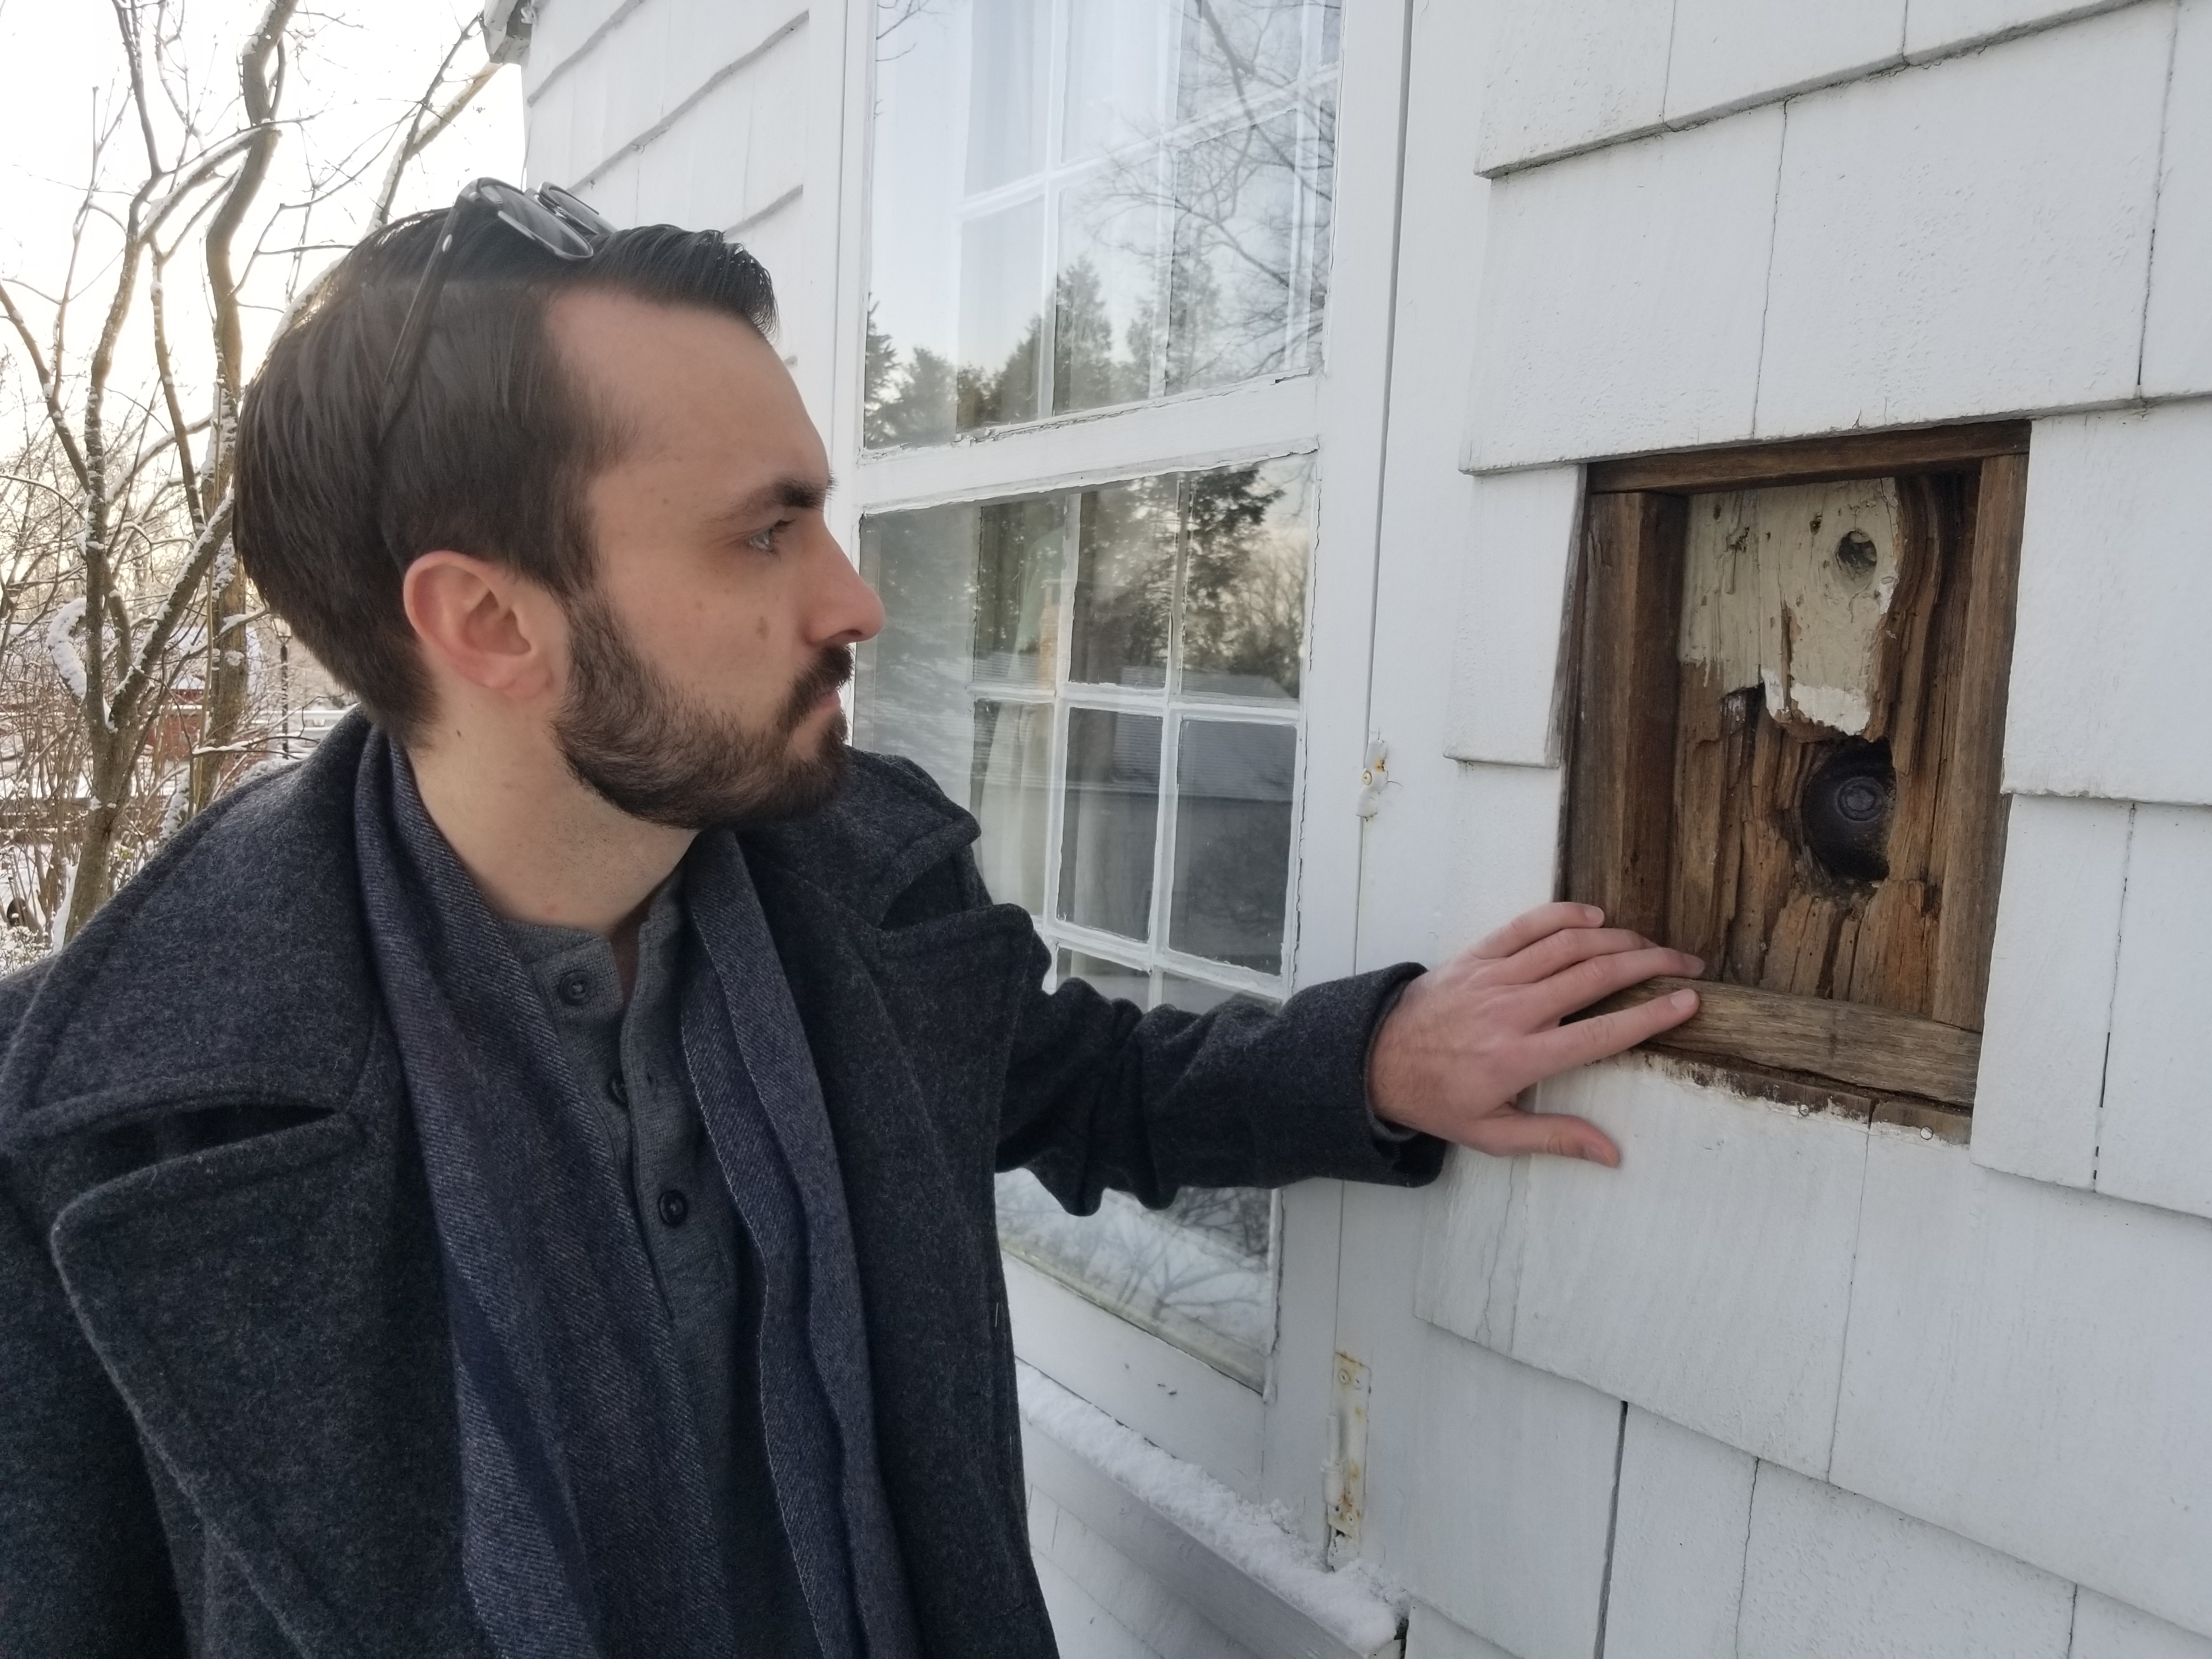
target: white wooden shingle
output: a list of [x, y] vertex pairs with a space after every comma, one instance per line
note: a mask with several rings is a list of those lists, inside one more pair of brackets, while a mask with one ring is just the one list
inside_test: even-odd
[[2201, 1632], [2212, 1632], [2212, 1414], [2205, 1409], [2205, 1377], [2212, 1370], [2212, 1222], [1978, 1169], [1960, 1148], [1879, 1127], [1871, 1132], [1844, 1370], [1830, 1479], [1841, 1486]]
[[2141, 1611], [2082, 1588], [2076, 1599], [2071, 1659], [2212, 1659], [2212, 1640], [2187, 1632]]
[[1857, 1121], [1747, 1100], [1668, 1074], [1668, 1062], [1634, 1058], [1592, 1066], [1540, 1086], [1533, 1109], [1584, 1116], [1605, 1130], [1622, 1150], [1619, 1170], [1571, 1160], [1535, 1159], [1528, 1176], [1526, 1237], [1513, 1329], [1514, 1357], [1620, 1396], [1737, 1448], [1815, 1474], [1826, 1470], [1841, 1365], [1866, 1130]]
[[1491, 8], [1491, 37], [1486, 44], [1477, 170], [1485, 173], [1654, 127], [1662, 118], [1673, 0], [1598, 0], [1594, 3], [1564, 7], [1544, 0], [1504, 0]]
[[2212, 1000], [2212, 809], [2146, 805], [2137, 808], [2120, 939], [2096, 1179], [2097, 1191], [2212, 1218], [2212, 1076], [2207, 1076], [2203, 1038]]
[[2134, 394], [2171, 27], [2166, 7], [2140, 6], [1954, 59], [1808, 95], [1789, 105], [1756, 416], [1759, 435], [1781, 435], [2094, 404]]
[[1449, 803], [1451, 838], [1437, 936], [1443, 954], [1471, 945], [1525, 910], [1547, 902], [1553, 896], [1558, 859], [1559, 817], [1564, 801], [1564, 773], [1555, 769], [1463, 764], [1455, 769]]
[[1413, 1511], [1419, 1517], [1407, 1559], [1409, 1589], [1456, 1623], [1523, 1659], [1589, 1659], [1595, 1648], [1622, 1408], [1618, 1401], [1431, 1328], [1425, 1346], [1420, 1444], [1424, 1452]]
[[1582, 469], [1569, 465], [1475, 478], [1472, 538], [1461, 574], [1459, 620], [1454, 640], [1445, 751], [1453, 759], [1534, 766], [1557, 765], [1559, 757], [1555, 714], [1569, 574], [1572, 568], [1582, 495]]
[[2041, 28], [2130, 3], [2130, 0], [1911, 0], [1906, 20], [1906, 51], [1915, 59], [1957, 51], [1970, 43]]
[[1756, 1459], [1632, 1407], [1625, 1429], [1604, 1648], [1599, 1659], [1705, 1659], [1734, 1652]]
[[2212, 0], [2182, 0], [2179, 12], [2171, 83], [2166, 102], [2166, 121], [2142, 369], [2142, 391], [2152, 397], [2212, 393]]
[[2087, 1189], [2095, 1181], [2099, 1099], [2102, 1090], [2132, 811], [2130, 803], [2022, 795], [2011, 801], [1972, 1126], [1972, 1157], [1985, 1167]]
[[1492, 186], [1471, 424], [1470, 463], [1477, 471], [1737, 440], [1751, 436], [1767, 258], [1784, 121], [1777, 106], [1674, 134], [1657, 136], [1506, 177]]
[[1768, 0], [1676, 0], [1667, 82], [1665, 116], [1669, 124], [1781, 94], [1801, 87], [1843, 81], [1901, 59], [1906, 9], [1905, 0], [1861, 0], [1861, 3], [1779, 7]]
[[2212, 400], [2196, 400], [2148, 409], [2056, 418], [2037, 422], [2032, 442], [2003, 772], [2007, 790], [2188, 804], [2212, 804], [2212, 676], [2203, 672], [2204, 641], [2212, 635]]
[[1961, 1538], [1817, 1481], [1765, 1464], [1759, 1469], [1745, 1561], [1741, 1621], [1732, 1652], [1741, 1659], [2061, 1659], [2067, 1654], [2073, 1586]]

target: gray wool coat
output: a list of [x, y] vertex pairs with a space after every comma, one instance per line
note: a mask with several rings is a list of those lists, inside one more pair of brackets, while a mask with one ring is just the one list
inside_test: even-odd
[[[0, 984], [0, 1654], [9, 1659], [485, 1655], [461, 1584], [455, 1411], [434, 1231], [392, 1032], [375, 988], [357, 896], [349, 813], [365, 724], [353, 720], [300, 767], [241, 788], [195, 822], [56, 957]], [[860, 755], [842, 798], [815, 817], [747, 835], [745, 850], [819, 1068], [854, 1222], [884, 1478], [927, 1651], [944, 1659], [1041, 1659], [1054, 1645], [1027, 1548], [1012, 1356], [994, 1222], [993, 1170], [1026, 1164], [1078, 1211], [1111, 1185], [1160, 1202], [1178, 1185], [1279, 1184], [1318, 1175], [1413, 1183], [1435, 1173], [1438, 1143], [1378, 1144], [1364, 1110], [1364, 1058], [1374, 1023], [1411, 966], [1315, 988], [1275, 1014], [1240, 1004], [1202, 1018], [1109, 1002], [1079, 983], [1044, 994], [1045, 953], [1024, 911], [988, 902], [969, 850], [976, 825], [909, 763]]]

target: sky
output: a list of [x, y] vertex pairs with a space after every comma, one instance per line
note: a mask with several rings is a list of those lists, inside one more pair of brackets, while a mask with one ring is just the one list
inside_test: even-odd
[[[89, 167], [95, 107], [111, 111], [126, 87], [111, 0], [0, 0], [0, 278], [53, 292], [67, 264], [70, 226]], [[460, 28], [480, 8], [468, 0], [302, 0], [302, 25], [310, 32], [295, 56], [284, 107], [302, 120], [287, 128], [261, 200], [265, 205], [301, 198], [311, 167], [326, 167], [401, 123]], [[501, 69], [472, 109], [416, 161], [395, 206], [399, 213], [447, 204], [466, 179], [485, 174], [520, 179], [524, 144], [520, 70]], [[235, 99], [237, 51], [266, 0], [182, 0], [192, 80], [216, 102]], [[290, 256], [264, 260], [249, 297], [260, 303], [248, 319], [250, 355], [257, 356], [293, 275]], [[134, 126], [125, 126], [109, 149], [112, 177], [126, 191], [143, 177], [143, 153]], [[336, 239], [350, 228], [333, 222], [307, 235], [278, 234], [271, 246], [298, 246]], [[313, 248], [295, 259], [308, 272], [335, 258], [336, 249]], [[76, 336], [88, 344], [95, 319], [87, 304]], [[482, 62], [481, 43], [471, 42], [461, 56], [471, 69]], [[181, 322], [182, 300], [172, 301], [173, 329]], [[179, 364], [180, 374], [194, 379], [196, 365]]]

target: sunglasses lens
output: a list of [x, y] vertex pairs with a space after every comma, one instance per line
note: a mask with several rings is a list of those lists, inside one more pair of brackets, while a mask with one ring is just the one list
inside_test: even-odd
[[495, 207], [499, 218], [548, 251], [564, 259], [580, 259], [590, 256], [597, 242], [534, 198], [501, 182], [495, 186], [481, 182], [477, 187], [480, 195]]
[[545, 185], [538, 187], [535, 193], [538, 199], [562, 217], [590, 235], [601, 238], [612, 234], [616, 228], [595, 210], [575, 195], [556, 185]]

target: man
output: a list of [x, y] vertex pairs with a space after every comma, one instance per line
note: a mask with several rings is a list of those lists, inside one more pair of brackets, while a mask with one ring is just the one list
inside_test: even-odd
[[1487, 1152], [1616, 1156], [1593, 1127], [1516, 1110], [1528, 1083], [1649, 1037], [1692, 1012], [1685, 995], [1562, 1028], [1560, 1018], [1649, 975], [1698, 969], [1575, 906], [1546, 906], [1433, 974], [1410, 964], [1201, 1017], [1109, 1002], [1079, 982], [1044, 994], [1047, 955], [1021, 910], [990, 904], [969, 849], [976, 826], [911, 764], [848, 750], [837, 691], [883, 613], [825, 527], [823, 450], [772, 346], [768, 278], [716, 234], [608, 228], [574, 198], [480, 182], [453, 209], [372, 236], [276, 342], [241, 421], [238, 545], [263, 594], [366, 707], [301, 767], [242, 787], [196, 821], [59, 956], [0, 990], [0, 1653], [33, 1656], [1048, 1656], [1053, 1643], [1026, 1549], [1012, 1351], [993, 1222], [993, 1171], [1026, 1164], [1078, 1212], [1110, 1185], [1158, 1204], [1182, 1185], [1429, 1179], [1449, 1138]]

